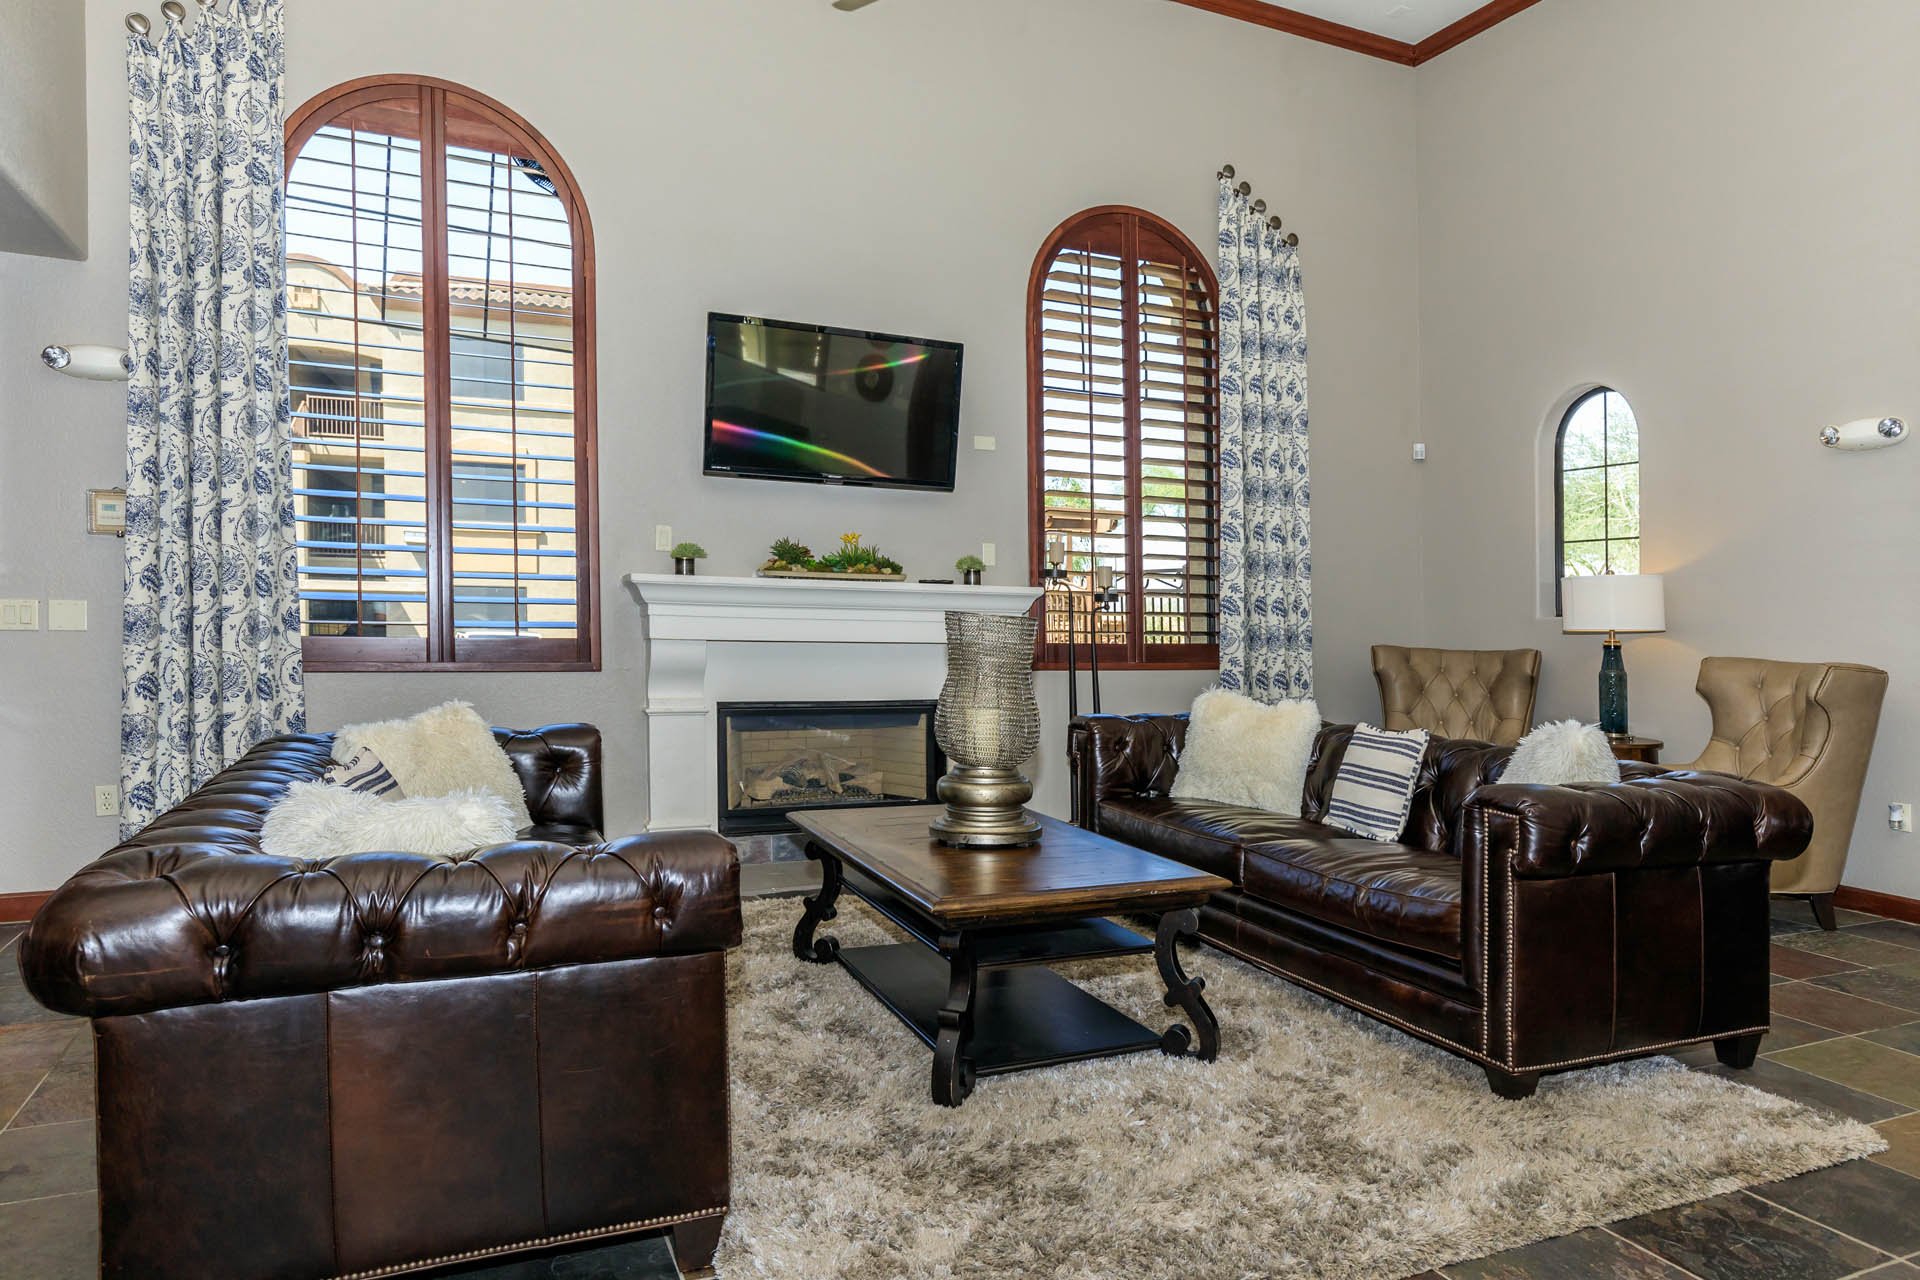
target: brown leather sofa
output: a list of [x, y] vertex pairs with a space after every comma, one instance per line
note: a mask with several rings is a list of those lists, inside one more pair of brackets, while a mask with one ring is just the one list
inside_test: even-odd
[[1531, 727], [1541, 661], [1538, 649], [1486, 651], [1378, 645], [1371, 648], [1373, 667], [1381, 699], [1383, 728], [1401, 731], [1422, 728], [1443, 737], [1473, 739], [1503, 745], [1515, 745]]
[[369, 852], [309, 863], [263, 855], [257, 844], [263, 816], [291, 782], [316, 778], [330, 758], [328, 736], [268, 739], [140, 833], [76, 873], [41, 909], [17, 948], [27, 987], [47, 1007], [92, 1018], [97, 1064], [101, 1275], [114, 1278], [377, 1277], [507, 1253], [666, 1229], [683, 1271], [710, 1265], [730, 1190], [723, 952], [740, 940], [737, 858], [728, 842], [703, 832], [602, 839], [600, 736], [589, 725], [557, 725], [521, 733], [495, 731], [524, 785], [535, 824], [522, 838], [457, 859]]
[[1803, 857], [1774, 867], [1771, 886], [1775, 894], [1807, 896], [1819, 925], [1830, 931], [1837, 927], [1832, 897], [1842, 878], [1889, 677], [1883, 669], [1846, 663], [1798, 663], [1735, 657], [1707, 657], [1701, 664], [1696, 690], [1712, 711], [1712, 738], [1696, 761], [1675, 768], [1715, 770], [1785, 788], [1804, 801], [1816, 818], [1814, 838]]
[[1474, 741], [1434, 739], [1425, 753], [1410, 814], [1398, 844], [1365, 840], [1319, 822], [1354, 726], [1325, 725], [1317, 738], [1299, 819], [1232, 805], [1169, 797], [1186, 736], [1186, 715], [1079, 717], [1070, 727], [1069, 748], [1082, 823], [1099, 832], [1229, 878], [1235, 884], [1201, 909], [1201, 937], [1223, 950], [1478, 1063], [1501, 1097], [1528, 1097], [1542, 1075], [1711, 1040], [1722, 1063], [1750, 1067], [1769, 1022], [1768, 869], [1806, 848], [1813, 824], [1805, 806], [1781, 789], [1716, 774], [1685, 774], [1629, 763], [1621, 784], [1560, 787], [1498, 783], [1511, 749]]

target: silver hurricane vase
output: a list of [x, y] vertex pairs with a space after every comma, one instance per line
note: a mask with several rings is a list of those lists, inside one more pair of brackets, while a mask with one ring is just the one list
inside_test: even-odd
[[946, 614], [947, 672], [934, 719], [936, 739], [949, 760], [949, 770], [938, 782], [937, 793], [947, 810], [929, 826], [933, 837], [944, 845], [968, 848], [1005, 848], [1038, 844], [1041, 827], [1023, 806], [1032, 796], [1032, 782], [1017, 770], [1038, 746], [1040, 723], [1031, 670], [1038, 622], [1029, 616], [952, 612]]

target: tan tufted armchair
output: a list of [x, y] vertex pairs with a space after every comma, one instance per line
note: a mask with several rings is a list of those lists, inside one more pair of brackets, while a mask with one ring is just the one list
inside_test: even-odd
[[1826, 930], [1835, 928], [1833, 894], [1842, 876], [1889, 674], [1874, 667], [1840, 663], [1798, 663], [1748, 658], [1710, 657], [1703, 660], [1695, 689], [1712, 712], [1712, 737], [1699, 758], [1670, 768], [1718, 771], [1779, 786], [1798, 796], [1814, 814], [1813, 842], [1799, 859], [1774, 864], [1771, 887], [1775, 894], [1808, 895], [1817, 920]]
[[1471, 651], [1384, 645], [1372, 647], [1373, 666], [1381, 696], [1384, 729], [1397, 730], [1423, 728], [1440, 737], [1470, 739], [1511, 746], [1519, 741], [1531, 724], [1541, 659], [1539, 650]]

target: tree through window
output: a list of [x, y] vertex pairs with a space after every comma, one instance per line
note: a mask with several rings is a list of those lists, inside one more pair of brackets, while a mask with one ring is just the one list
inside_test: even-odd
[[1625, 397], [1603, 386], [1581, 396], [1566, 412], [1558, 430], [1555, 450], [1557, 571], [1555, 585], [1556, 612], [1559, 612], [1560, 584], [1566, 577], [1607, 573], [1634, 574], [1640, 572], [1639, 459], [1637, 421]]

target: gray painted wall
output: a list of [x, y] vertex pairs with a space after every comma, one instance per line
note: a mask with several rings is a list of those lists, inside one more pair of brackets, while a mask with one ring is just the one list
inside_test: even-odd
[[84, 7], [80, 0], [0, 0], [0, 145], [0, 252], [79, 258], [85, 256], [87, 240], [88, 147], [87, 142]]
[[[820, 0], [581, 0], [559, 8], [498, 0], [289, 0], [289, 103], [369, 72], [415, 71], [465, 82], [526, 114], [571, 163], [595, 219], [599, 263], [604, 672], [596, 675], [322, 675], [310, 680], [310, 718], [317, 728], [466, 696], [498, 723], [593, 719], [608, 734], [611, 826], [637, 822], [642, 755], [640, 618], [619, 576], [667, 566], [651, 544], [656, 522], [708, 546], [708, 572], [747, 572], [781, 533], [819, 540], [857, 528], [920, 575], [937, 576], [984, 540], [1000, 550], [989, 582], [1025, 577], [1025, 289], [1034, 251], [1061, 218], [1096, 203], [1141, 204], [1211, 244], [1215, 168], [1231, 160], [1302, 234], [1311, 310], [1318, 669], [1327, 714], [1356, 717], [1376, 709], [1366, 645], [1416, 637], [1420, 625], [1419, 476], [1406, 459], [1419, 407], [1414, 76], [1406, 69], [1156, 0], [970, 0], [966, 5], [892, 1], [849, 17]], [[0, 892], [49, 888], [113, 841], [114, 822], [92, 816], [90, 785], [116, 778], [118, 542], [84, 535], [82, 491], [120, 480], [121, 392], [48, 375], [33, 360], [46, 335], [118, 343], [124, 330], [124, 0], [86, 5], [93, 256], [85, 265], [0, 256], [0, 595], [86, 597], [95, 629], [78, 635], [0, 633], [0, 768], [11, 810], [0, 830]], [[699, 476], [703, 319], [709, 308], [944, 337], [968, 344], [964, 437], [995, 435], [996, 452], [963, 451], [953, 495], [839, 491]], [[1108, 709], [1181, 709], [1210, 675], [1110, 675]], [[1063, 680], [1041, 677], [1048, 731], [1035, 772], [1042, 808], [1064, 812]], [[1207, 92], [1113, 95], [1114, 82], [1152, 83], [1182, 66], [1208, 76]]]
[[1540, 716], [1594, 716], [1598, 637], [1564, 637], [1538, 607], [1536, 538], [1552, 535], [1535, 502], [1547, 479], [1535, 448], [1573, 389], [1601, 382], [1627, 394], [1642, 425], [1644, 564], [1667, 575], [1668, 633], [1627, 642], [1634, 729], [1667, 739], [1669, 759], [1690, 760], [1704, 744], [1710, 721], [1691, 688], [1703, 654], [1863, 662], [1889, 669], [1892, 680], [1846, 883], [1920, 897], [1920, 837], [1887, 830], [1885, 802], [1920, 799], [1920, 681], [1914, 544], [1920, 536], [1920, 445], [1863, 455], [1829, 453], [1814, 442], [1819, 425], [1892, 412], [1920, 426], [1920, 265], [1911, 216], [1920, 199], [1919, 7], [1906, 0], [1853, 0], [1841, 7], [1790, 0], [1613, 0], [1543, 3], [1418, 70], [1423, 427], [1432, 454], [1421, 475], [1427, 641], [1453, 645], [1537, 645], [1545, 651]]

